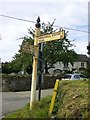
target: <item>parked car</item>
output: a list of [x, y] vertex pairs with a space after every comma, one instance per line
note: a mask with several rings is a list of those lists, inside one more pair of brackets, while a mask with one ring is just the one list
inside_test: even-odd
[[63, 76], [62, 80], [80, 80], [88, 78], [84, 75], [82, 74], [81, 74], [67, 74]]

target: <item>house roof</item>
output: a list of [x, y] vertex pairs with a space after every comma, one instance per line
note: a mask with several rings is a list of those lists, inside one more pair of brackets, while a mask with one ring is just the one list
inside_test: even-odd
[[78, 61], [86, 62], [90, 60], [88, 58], [87, 55], [79, 54], [78, 54]]

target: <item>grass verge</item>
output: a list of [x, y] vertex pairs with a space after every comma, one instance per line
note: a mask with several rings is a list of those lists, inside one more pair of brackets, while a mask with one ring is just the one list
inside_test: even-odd
[[19, 118], [23, 118], [21, 119], [26, 118], [39, 118], [37, 119], [42, 118], [48, 118], [49, 116], [48, 117], [48, 112], [51, 100], [51, 96], [47, 96], [47, 97], [41, 99], [41, 101], [36, 101], [34, 104], [35, 108], [34, 106], [33, 111], [30, 111], [29, 108], [29, 103], [22, 109], [21, 110], [17, 110], [16, 112], [6, 115], [5, 118], [1, 119], [3, 120], [7, 118], [17, 118], [15, 119]]

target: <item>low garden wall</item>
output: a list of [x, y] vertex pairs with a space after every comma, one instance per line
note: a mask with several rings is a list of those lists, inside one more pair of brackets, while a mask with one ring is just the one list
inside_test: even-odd
[[[28, 90], [26, 91], [31, 90], [31, 80], [32, 76], [30, 75], [31, 76], [27, 75], [2, 75], [2, 91], [6, 91], [4, 92], [9, 91], [25, 91]], [[59, 76], [57, 77], [48, 75], [44, 75], [44, 79], [42, 83], [42, 89], [44, 89], [53, 88], [56, 80], [57, 78], [61, 78]], [[38, 81], [37, 83], [37, 90], [38, 88]]]

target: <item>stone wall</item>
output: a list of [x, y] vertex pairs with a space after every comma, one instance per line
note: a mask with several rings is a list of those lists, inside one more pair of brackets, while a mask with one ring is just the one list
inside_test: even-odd
[[[19, 76], [21, 75], [17, 76], [16, 75], [12, 76], [3, 76], [2, 79], [2, 91], [22, 91], [31, 90], [31, 76]], [[56, 80], [58, 78], [54, 76], [44, 76], [44, 79], [42, 85], [42, 89], [44, 89], [53, 88]], [[38, 88], [38, 81], [37, 83], [37, 90]]]

